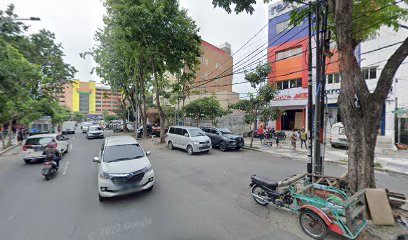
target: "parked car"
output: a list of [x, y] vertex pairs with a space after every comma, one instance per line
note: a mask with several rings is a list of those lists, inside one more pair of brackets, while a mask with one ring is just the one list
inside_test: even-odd
[[143, 148], [135, 138], [128, 136], [115, 136], [111, 137], [107, 137], [101, 149], [98, 157], [94, 157], [93, 161], [99, 163], [98, 170], [98, 186], [99, 200], [102, 201], [106, 198], [130, 193], [143, 190], [151, 190], [154, 185], [154, 172], [151, 164], [148, 158], [150, 151], [145, 152]]
[[[160, 126], [152, 126], [151, 124], [147, 124], [147, 128], [146, 126], [147, 132], [147, 136], [149, 136], [153, 135], [157, 137], [161, 136], [160, 135], [160, 128], [161, 130]], [[138, 136], [140, 139], [143, 135], [143, 126], [140, 126], [138, 129]]]
[[195, 127], [175, 126], [170, 127], [165, 139], [167, 144], [170, 149], [178, 148], [186, 150], [189, 155], [198, 152], [208, 152], [212, 147], [211, 143], [211, 139], [207, 136], [205, 134], [200, 128]]
[[60, 134], [40, 134], [38, 135], [29, 136], [24, 143], [22, 149], [25, 154], [24, 159], [25, 163], [40, 162], [44, 161], [45, 157], [43, 153], [46, 148], [47, 144], [53, 141], [56, 143], [56, 148], [62, 153], [67, 153], [69, 149], [69, 145], [68, 141], [69, 139]]
[[34, 121], [29, 124], [29, 135], [42, 134], [47, 134], [52, 132], [53, 131], [52, 126], [51, 117], [49, 116], [45, 116], [40, 119]]
[[244, 141], [243, 137], [236, 135], [233, 134], [232, 131], [227, 128], [219, 128], [205, 127], [200, 128], [204, 131], [207, 136], [211, 139], [212, 145], [213, 146], [217, 146], [219, 147], [221, 151], [225, 151], [228, 149], [232, 149], [239, 150], [243, 145], [244, 147]]
[[98, 125], [91, 125], [93, 126], [89, 126], [88, 131], [86, 133], [86, 137], [87, 139], [96, 138], [104, 138], [104, 132], [102, 128]]
[[330, 143], [332, 147], [339, 147], [337, 146], [344, 147], [348, 147], [349, 143], [346, 135], [345, 134], [345, 129], [342, 123], [340, 122], [333, 124], [331, 131], [330, 138]]
[[64, 123], [63, 121], [62, 128], [62, 134], [69, 134], [67, 133], [75, 134], [75, 128], [76, 122], [72, 121], [65, 121]]

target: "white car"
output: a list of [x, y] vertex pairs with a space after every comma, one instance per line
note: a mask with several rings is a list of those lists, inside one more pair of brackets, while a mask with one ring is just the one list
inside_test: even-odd
[[107, 198], [130, 193], [145, 190], [151, 190], [154, 185], [154, 172], [151, 164], [147, 156], [150, 155], [150, 151], [145, 152], [136, 139], [129, 136], [113, 136], [106, 138], [100, 152], [99, 157], [94, 157], [93, 161], [99, 163], [98, 170], [98, 185], [99, 201], [102, 201]]
[[211, 140], [200, 128], [194, 127], [172, 126], [167, 133], [165, 141], [168, 145], [169, 149], [180, 148], [186, 150], [189, 155], [198, 152], [203, 152], [208, 153], [212, 149], [212, 145]]
[[81, 129], [82, 129], [82, 133], [86, 133], [87, 132], [89, 127], [93, 125], [90, 123], [83, 123]]
[[87, 139], [96, 138], [104, 138], [104, 132], [102, 128], [98, 125], [92, 125], [88, 127], [88, 131], [86, 133], [86, 137]]
[[45, 157], [43, 153], [46, 148], [47, 144], [53, 141], [56, 143], [56, 149], [62, 153], [67, 153], [69, 148], [68, 138], [64, 137], [63, 135], [57, 134], [40, 134], [38, 135], [34, 135], [27, 138], [22, 148], [23, 152], [25, 153], [24, 160], [27, 163], [37, 162], [44, 161]]
[[346, 135], [345, 134], [345, 129], [342, 123], [340, 122], [333, 124], [331, 131], [330, 138], [330, 143], [332, 147], [336, 147], [339, 146], [344, 147], [348, 147], [349, 143], [349, 142]]
[[62, 128], [62, 134], [65, 134], [70, 133], [75, 134], [75, 128], [76, 122], [72, 121], [65, 121], [64, 123], [63, 121]]

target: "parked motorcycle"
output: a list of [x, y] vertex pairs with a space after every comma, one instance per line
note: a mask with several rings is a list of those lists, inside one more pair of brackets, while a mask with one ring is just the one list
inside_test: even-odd
[[42, 175], [46, 178], [44, 179], [49, 180], [58, 172], [57, 163], [54, 161], [44, 161], [44, 166], [42, 170]]
[[279, 208], [285, 205], [289, 205], [293, 203], [293, 198], [289, 190], [285, 189], [281, 191], [277, 190], [279, 184], [266, 178], [257, 176], [252, 174], [251, 178], [251, 182], [249, 186], [252, 188], [252, 195], [255, 201], [260, 205], [265, 206], [272, 203], [275, 206]]

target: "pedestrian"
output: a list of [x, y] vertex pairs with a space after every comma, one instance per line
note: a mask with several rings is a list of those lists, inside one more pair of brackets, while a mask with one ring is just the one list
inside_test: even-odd
[[264, 134], [264, 130], [262, 125], [262, 123], [258, 129], [257, 134], [258, 132], [258, 136], [261, 142], [261, 146], [263, 144]]
[[307, 138], [307, 132], [306, 134], [304, 127], [301, 132], [300, 138], [301, 140], [301, 147], [303, 150], [303, 144], [305, 145], [305, 149], [307, 149], [307, 142], [306, 144]]
[[297, 134], [297, 131], [294, 129], [291, 136], [291, 144], [293, 147], [295, 151], [296, 149]]
[[20, 128], [17, 135], [17, 140], [19, 144], [22, 144], [23, 138], [24, 140], [23, 130], [24, 129]]
[[281, 148], [281, 145], [279, 143], [280, 141], [278, 137], [276, 137], [276, 144], [277, 148]]

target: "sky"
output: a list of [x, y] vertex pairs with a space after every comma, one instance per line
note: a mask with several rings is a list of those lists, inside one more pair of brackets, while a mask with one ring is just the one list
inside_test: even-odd
[[[94, 38], [94, 34], [97, 29], [103, 27], [103, 23], [102, 18], [105, 12], [102, 2], [99, 0], [28, 0], [2, 0], [0, 3], [0, 9], [5, 10], [7, 6], [11, 3], [15, 5], [15, 12], [22, 18], [34, 16], [35, 17], [40, 17], [42, 21], [36, 22], [29, 21], [25, 23], [31, 26], [29, 33], [32, 33], [44, 28], [56, 33], [56, 42], [61, 43], [64, 48], [66, 62], [73, 65], [78, 71], [74, 78], [84, 81], [93, 80], [99, 82], [102, 80], [95, 74], [91, 74], [91, 69], [95, 66], [95, 62], [89, 57], [86, 59], [82, 59], [79, 54], [88, 50], [95, 44]], [[179, 0], [182, 7], [188, 10], [188, 15], [194, 19], [200, 30], [199, 35], [208, 42], [217, 45], [227, 42], [231, 44], [235, 64], [252, 51], [258, 46], [267, 42], [267, 28], [260, 32], [246, 47], [235, 53], [243, 45], [260, 30], [267, 24], [267, 5], [260, 0], [255, 6], [255, 12], [251, 15], [244, 13], [237, 15], [234, 13], [228, 14], [222, 9], [213, 7], [212, 0]], [[247, 93], [250, 86], [249, 84], [238, 84], [233, 86], [233, 91], [241, 93]], [[243, 81], [243, 74], [234, 75], [234, 83]]]

